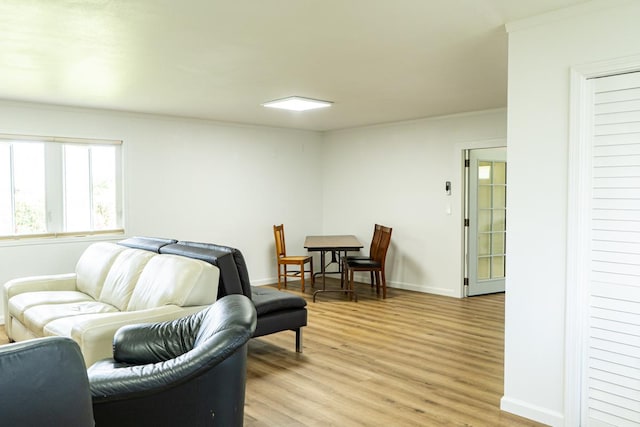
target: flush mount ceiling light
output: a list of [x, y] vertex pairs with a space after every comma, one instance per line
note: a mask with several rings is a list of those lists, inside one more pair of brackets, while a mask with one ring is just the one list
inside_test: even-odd
[[303, 111], [322, 108], [331, 107], [332, 102], [313, 99], [295, 96], [285, 98], [267, 102], [261, 105], [270, 108], [284, 109], [292, 111]]

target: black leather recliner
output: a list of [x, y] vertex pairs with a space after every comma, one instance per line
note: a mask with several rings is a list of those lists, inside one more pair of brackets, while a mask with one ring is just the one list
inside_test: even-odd
[[41, 426], [89, 427], [94, 425], [90, 391], [85, 364], [79, 346], [71, 338], [57, 337], [49, 337], [0, 346], [0, 424], [4, 426], [36, 427]]
[[253, 336], [258, 337], [286, 330], [291, 330], [295, 332], [296, 344], [296, 351], [302, 352], [302, 327], [307, 326], [307, 317], [306, 300], [300, 296], [266, 287], [255, 287], [251, 285], [245, 260], [240, 250], [231, 247], [207, 243], [184, 241], [179, 241], [172, 239], [148, 237], [132, 237], [117, 243], [124, 246], [152, 251], [158, 253], [179, 255], [202, 260], [217, 266], [220, 270], [220, 276], [218, 290], [218, 298], [228, 295], [237, 294], [243, 294], [252, 300], [257, 312], [257, 325]]
[[246, 374], [247, 344], [256, 327], [256, 311], [250, 300], [242, 295], [229, 295], [218, 300], [205, 310], [177, 320], [150, 324], [129, 325], [118, 330], [114, 339], [114, 358], [96, 362], [88, 371], [96, 426], [155, 426], [243, 426]]

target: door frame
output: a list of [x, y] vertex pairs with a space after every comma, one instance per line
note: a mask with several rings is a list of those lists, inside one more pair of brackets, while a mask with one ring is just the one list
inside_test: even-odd
[[464, 165], [466, 151], [475, 149], [507, 147], [507, 139], [506, 138], [494, 138], [461, 142], [454, 145], [454, 157], [455, 161], [453, 166], [454, 176], [458, 177], [461, 191], [458, 202], [460, 209], [455, 211], [460, 213], [458, 218], [455, 219], [459, 221], [460, 227], [460, 246], [459, 293], [460, 297], [468, 297], [465, 294], [464, 278], [466, 277], [468, 263], [467, 262], [467, 241], [466, 230], [464, 224], [466, 204], [466, 182], [465, 175], [466, 171]]
[[589, 247], [590, 235], [587, 231], [589, 227], [591, 156], [592, 152], [591, 141], [593, 120], [591, 107], [593, 102], [590, 79], [612, 75], [640, 71], [640, 56], [632, 56], [573, 66], [570, 71], [568, 176], [567, 221], [567, 263], [565, 311], [565, 378], [564, 415], [565, 425], [579, 425], [586, 414], [586, 409], [582, 405], [587, 385], [583, 383], [583, 372], [586, 353], [589, 286]]

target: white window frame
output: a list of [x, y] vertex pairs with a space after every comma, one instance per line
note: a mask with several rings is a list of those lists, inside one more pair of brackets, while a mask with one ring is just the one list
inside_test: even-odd
[[[13, 240], [91, 236], [95, 235], [118, 234], [124, 234], [122, 151], [122, 140], [76, 138], [27, 135], [0, 134], [0, 142], [28, 142], [45, 143], [45, 191], [46, 221], [47, 233], [0, 235], [0, 242]], [[116, 180], [116, 227], [112, 229], [98, 230], [65, 231], [64, 192], [64, 164], [63, 149], [65, 144], [103, 146], [114, 146], [116, 150], [115, 176]]]

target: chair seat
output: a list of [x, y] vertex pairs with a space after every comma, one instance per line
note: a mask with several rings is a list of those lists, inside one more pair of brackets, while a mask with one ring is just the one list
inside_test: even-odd
[[381, 268], [381, 263], [377, 261], [369, 259], [359, 259], [355, 260], [348, 260], [347, 263], [349, 268]]
[[348, 262], [350, 261], [361, 260], [369, 260], [373, 259], [369, 256], [363, 255], [354, 255], [350, 256], [347, 256], [343, 258]]
[[290, 262], [293, 263], [300, 263], [308, 260], [312, 257], [308, 256], [285, 256], [278, 259], [281, 264]]

